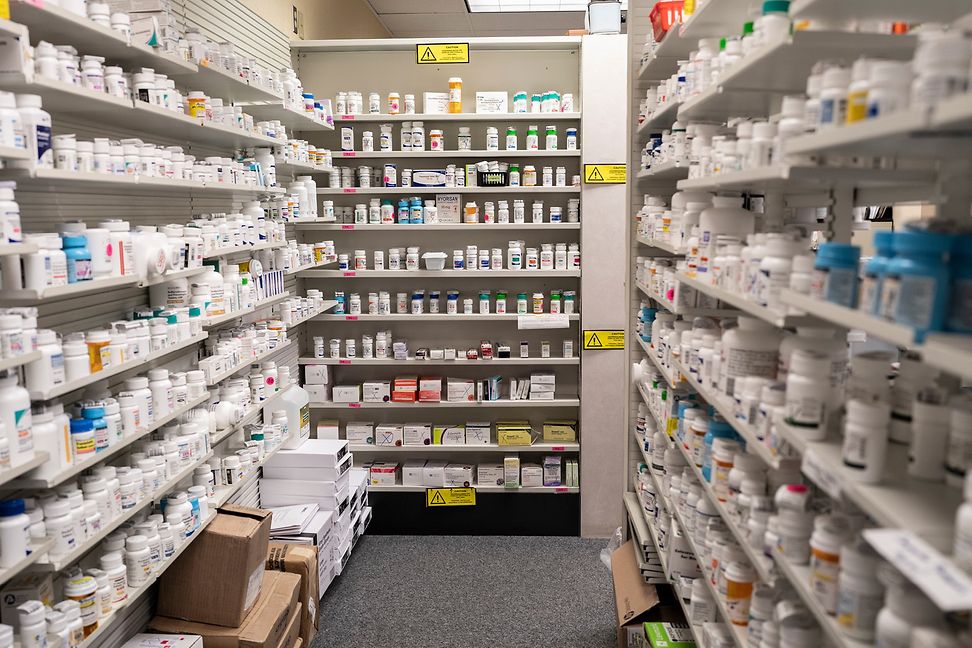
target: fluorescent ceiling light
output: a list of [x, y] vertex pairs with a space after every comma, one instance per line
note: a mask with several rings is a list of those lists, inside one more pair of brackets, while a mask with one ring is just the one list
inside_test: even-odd
[[[588, 0], [466, 0], [470, 13], [495, 12], [576, 12], [587, 11]], [[627, 9], [628, 0], [621, 0], [622, 9]]]

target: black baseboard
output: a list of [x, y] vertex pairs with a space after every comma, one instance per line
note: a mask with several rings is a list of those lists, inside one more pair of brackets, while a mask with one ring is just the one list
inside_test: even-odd
[[475, 506], [427, 508], [425, 492], [369, 492], [368, 497], [372, 512], [372, 522], [367, 530], [367, 534], [398, 535], [519, 535], [580, 536], [579, 494], [555, 494], [477, 493]]

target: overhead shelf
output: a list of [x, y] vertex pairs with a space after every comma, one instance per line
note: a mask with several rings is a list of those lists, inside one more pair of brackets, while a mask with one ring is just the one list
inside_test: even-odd
[[[558, 494], [579, 493], [579, 487], [554, 486], [540, 487], [524, 487], [510, 488], [503, 486], [473, 484], [469, 485], [479, 493], [535, 494]], [[406, 486], [399, 484], [393, 485], [368, 485], [368, 492], [425, 492], [428, 488], [424, 486]]]
[[563, 318], [569, 321], [576, 321], [580, 319], [580, 315], [576, 313], [560, 315], [518, 315], [514, 313], [495, 314], [447, 314], [443, 313], [435, 314], [428, 313], [420, 314], [412, 314], [396, 313], [384, 315], [357, 315], [345, 314], [321, 315], [313, 318], [317, 321], [352, 321], [375, 322], [410, 321], [427, 321], [450, 322], [473, 321], [496, 321], [501, 320], [516, 321], [520, 318], [536, 318], [540, 320], [552, 318]]
[[237, 148], [270, 147], [282, 145], [283, 141], [255, 132], [247, 132], [242, 129], [210, 121], [201, 121], [190, 116], [141, 101], [135, 101], [133, 112], [118, 116], [124, 120], [120, 123], [111, 118], [114, 124], [155, 134], [161, 137], [177, 138], [190, 143], [215, 147]]
[[280, 99], [276, 101], [259, 103], [246, 103], [242, 106], [244, 112], [253, 115], [255, 121], [278, 121], [287, 129], [288, 137], [294, 137], [295, 132], [306, 131], [334, 131], [334, 125], [319, 121], [305, 112], [296, 110], [284, 104]]
[[645, 120], [637, 127], [638, 143], [644, 143], [649, 134], [670, 128], [676, 120], [680, 103], [677, 99], [671, 99], [663, 105], [655, 110], [650, 116], [646, 116]]
[[416, 359], [412, 357], [405, 360], [398, 360], [394, 358], [323, 358], [303, 357], [299, 359], [299, 364], [306, 365], [376, 366], [444, 366], [467, 367], [519, 366], [574, 365], [580, 364], [579, 356], [567, 358], [557, 357], [544, 358], [537, 356], [525, 358], [498, 358], [469, 360], [465, 358], [445, 359]]
[[678, 272], [676, 276], [678, 280], [695, 289], [719, 300], [725, 304], [739, 310], [744, 314], [758, 318], [779, 328], [791, 328], [804, 325], [811, 325], [818, 320], [809, 316], [800, 316], [781, 313], [758, 304], [737, 293], [691, 278], [682, 272]]
[[[573, 150], [559, 149], [557, 150], [452, 150], [434, 151], [430, 150], [416, 151], [332, 151], [332, 155], [335, 161], [339, 158], [377, 158], [384, 159], [407, 158], [430, 158], [434, 159], [467, 158], [487, 159], [498, 158], [538, 158], [561, 157], [580, 157], [582, 152], [578, 149]], [[410, 190], [421, 189], [421, 187], [411, 187]]]
[[790, 9], [790, 15], [798, 19], [825, 19], [828, 23], [845, 22], [896, 21], [915, 23], [938, 22], [948, 24], [971, 11], [967, 0], [937, 0], [933, 2], [915, 2], [911, 0], [794, 0]]
[[136, 275], [127, 275], [125, 276], [104, 278], [78, 282], [62, 286], [48, 287], [40, 290], [28, 289], [10, 289], [0, 290], [0, 303], [10, 305], [26, 305], [66, 299], [119, 287], [134, 285], [140, 280]]
[[341, 409], [409, 409], [413, 410], [434, 409], [457, 409], [486, 407], [490, 408], [546, 408], [579, 407], [580, 401], [576, 398], [556, 398], [551, 400], [533, 400], [527, 399], [515, 400], [503, 399], [488, 401], [471, 401], [451, 402], [447, 401], [425, 402], [366, 402], [342, 403], [311, 401], [310, 409], [336, 410]]
[[932, 170], [914, 169], [910, 170], [876, 169], [853, 167], [819, 166], [779, 164], [770, 166], [722, 173], [704, 177], [681, 180], [677, 185], [679, 190], [695, 190], [708, 191], [731, 190], [753, 193], [776, 191], [788, 194], [817, 192], [839, 187], [894, 187], [899, 189], [903, 185], [915, 185], [917, 189], [926, 187], [935, 181], [936, 173]]
[[246, 80], [229, 72], [202, 61], [195, 70], [170, 74], [169, 76], [176, 79], [180, 86], [184, 85], [189, 91], [203, 91], [209, 96], [222, 98], [224, 102], [233, 103], [259, 101], [279, 101], [282, 97], [265, 87], [252, 84]]
[[677, 71], [677, 61], [686, 59], [693, 50], [698, 48], [698, 39], [682, 38], [680, 25], [674, 25], [665, 35], [661, 42], [657, 44], [654, 51], [645, 59], [638, 72], [638, 78], [642, 80], [657, 81], [664, 81]]
[[[490, 187], [467, 186], [459, 187], [370, 187], [318, 188], [317, 195], [338, 195], [345, 194], [409, 196], [413, 195], [436, 194], [474, 194], [478, 193], [489, 194], [533, 194], [542, 193], [575, 194], [580, 193], [581, 188], [577, 186], [549, 187], [545, 186], [517, 187], [504, 186]], [[316, 170], [312, 173], [326, 173], [328, 170]]]
[[553, 453], [578, 452], [580, 447], [578, 443], [552, 443], [538, 442], [528, 446], [488, 444], [428, 445], [377, 446], [373, 444], [357, 443], [349, 443], [348, 449], [352, 452], [385, 453], [470, 453], [493, 452], [546, 452]]
[[688, 317], [732, 317], [738, 315], [738, 312], [732, 309], [716, 309], [689, 307], [684, 306], [674, 303], [666, 297], [651, 290], [650, 287], [639, 282], [635, 282], [636, 287], [644, 294], [659, 304], [666, 310], [674, 314], [682, 315]]
[[373, 122], [378, 123], [412, 121], [432, 122], [509, 121], [534, 121], [538, 122], [555, 121], [579, 121], [582, 113], [576, 112], [544, 112], [542, 113], [444, 113], [376, 114], [334, 115], [334, 123]]
[[636, 242], [644, 246], [669, 253], [670, 255], [677, 256], [684, 256], [686, 252], [684, 249], [667, 242], [644, 238], [639, 236], [635, 238]]
[[299, 272], [298, 276], [304, 278], [401, 278], [430, 277], [443, 277], [456, 279], [463, 278], [481, 278], [485, 277], [502, 278], [535, 278], [580, 277], [580, 270], [453, 270], [307, 270]]
[[492, 231], [529, 230], [560, 231], [580, 230], [580, 223], [535, 223], [531, 222], [517, 223], [453, 223], [391, 224], [361, 224], [313, 222], [296, 223], [297, 229], [308, 230], [319, 230], [332, 231], [336, 230], [359, 231], [405, 232], [418, 231]]
[[110, 193], [116, 195], [133, 196], [160, 195], [231, 194], [243, 196], [285, 193], [283, 188], [268, 188], [229, 183], [204, 182], [155, 177], [142, 177], [90, 172], [75, 172], [62, 169], [37, 168], [29, 170], [21, 169], [5, 169], [0, 172], [0, 179], [17, 181], [19, 189], [32, 189], [62, 192], [73, 192]]
[[697, 48], [697, 40], [706, 37], [721, 37], [742, 34], [744, 22], [748, 20], [750, 0], [708, 0], [696, 6], [695, 12], [686, 17], [680, 29], [681, 38], [694, 42], [693, 50]]
[[688, 166], [671, 161], [652, 165], [652, 167], [646, 170], [641, 170], [635, 175], [638, 181], [648, 180], [646, 181], [674, 181], [683, 179], [688, 176]]

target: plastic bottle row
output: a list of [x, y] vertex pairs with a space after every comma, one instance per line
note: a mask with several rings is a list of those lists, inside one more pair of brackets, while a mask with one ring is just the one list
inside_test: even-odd
[[[459, 249], [452, 251], [452, 261], [448, 265], [451, 270], [576, 270], [580, 268], [580, 256], [578, 243], [542, 243], [539, 250], [535, 247], [527, 247], [524, 241], [510, 241], [504, 255], [503, 248], [479, 248], [475, 245], [466, 245], [465, 250]], [[337, 253], [339, 270], [365, 270], [412, 271], [420, 269], [420, 258], [427, 270], [443, 270], [447, 266], [448, 253], [432, 251], [420, 254], [420, 246], [409, 246], [405, 248], [392, 248], [388, 249], [386, 269], [386, 253], [382, 250], [373, 250], [371, 254], [371, 268], [369, 268], [368, 251], [363, 249], [355, 250], [353, 254]]]
[[[159, 45], [164, 51], [176, 53], [182, 59], [219, 70], [250, 85], [284, 97], [285, 101], [293, 103], [298, 100], [302, 91], [301, 83], [292, 69], [284, 68], [278, 71], [267, 68], [254, 59], [236, 52], [234, 44], [229, 42], [215, 42], [205, 37], [197, 28], [189, 27], [184, 35], [170, 22], [166, 30], [159, 34], [151, 32], [159, 37]], [[140, 19], [149, 25], [155, 17], [151, 12], [141, 13]]]
[[[468, 297], [462, 297], [463, 293], [457, 290], [445, 290], [445, 309], [442, 310], [442, 291], [418, 289], [412, 292], [397, 292], [394, 312], [398, 314], [466, 314], [514, 313], [518, 315], [552, 313], [572, 314], [577, 312], [576, 292], [572, 290], [552, 290], [548, 299], [543, 291], [533, 292], [529, 299], [526, 292], [516, 292], [515, 310], [510, 309], [514, 304], [508, 304], [508, 296], [513, 294], [503, 290], [497, 290], [494, 298], [490, 290], [478, 291], [478, 300]], [[387, 315], [392, 314], [391, 293], [386, 291], [368, 292], [367, 302], [363, 304], [359, 293], [350, 293], [346, 299], [344, 291], [336, 291], [333, 296], [337, 302], [333, 312], [338, 315], [349, 314]], [[549, 307], [544, 303], [549, 301]], [[478, 301], [478, 307], [473, 306]]]
[[477, 201], [467, 201], [460, 212], [458, 197], [439, 196], [434, 199], [423, 200], [417, 196], [399, 198], [396, 205], [394, 200], [373, 198], [367, 203], [358, 203], [353, 206], [335, 206], [331, 200], [322, 201], [323, 220], [351, 224], [373, 224], [390, 225], [456, 223], [483, 224], [534, 223], [575, 223], [579, 221], [580, 199], [568, 198], [566, 210], [560, 205], [549, 205], [545, 221], [543, 200], [532, 200], [530, 215], [527, 222], [526, 201], [521, 199], [489, 201], [484, 201], [481, 208]]
[[[448, 360], [484, 360], [513, 358], [513, 345], [503, 341], [482, 340], [478, 346], [471, 346], [464, 351], [458, 347], [425, 346], [414, 348], [410, 351], [408, 338], [400, 336], [394, 339], [390, 330], [378, 331], [372, 335], [363, 334], [358, 342], [357, 338], [331, 338], [326, 341], [324, 337], [318, 336], [313, 337], [313, 357], [319, 359], [329, 358], [334, 359], [394, 359], [399, 361]], [[574, 340], [564, 339], [561, 358], [574, 358]], [[520, 341], [517, 357], [523, 359], [530, 358], [530, 341]], [[542, 341], [540, 345], [540, 358], [551, 358], [551, 345], [549, 341]], [[318, 382], [308, 375], [309, 370], [305, 369], [305, 384], [313, 384]]]
[[[545, 113], [571, 112], [575, 111], [573, 94], [549, 90], [539, 93], [528, 93], [524, 89], [514, 93], [511, 106], [508, 91], [476, 92], [476, 113], [515, 113], [519, 114], [528, 113], [540, 114]], [[392, 115], [416, 113], [416, 98], [414, 94], [402, 94], [392, 90], [384, 97], [378, 92], [369, 92], [366, 112], [363, 95], [361, 91], [345, 90], [337, 93], [335, 101], [335, 115], [342, 116], [369, 114], [373, 115], [386, 114]], [[462, 78], [451, 76], [448, 80], [448, 92], [423, 92], [423, 113], [428, 114], [462, 113]]]
[[[289, 342], [286, 329], [279, 320], [270, 320], [238, 327], [220, 329], [217, 335], [212, 335], [206, 339], [204, 352], [197, 364], [198, 369], [204, 372], [207, 382], [211, 384], [217, 382], [228, 374], [232, 375], [238, 370], [243, 370], [248, 363], [253, 362]], [[275, 363], [267, 361], [265, 368], [269, 368]], [[274, 374], [271, 382], [275, 382], [278, 377]]]
[[[455, 147], [449, 150], [443, 129], [429, 129], [427, 142], [424, 121], [401, 122], [399, 134], [399, 151], [466, 151], [473, 150], [471, 128], [463, 126], [458, 128]], [[504, 142], [501, 148], [499, 129], [493, 126], [485, 127], [482, 150], [489, 151], [542, 151], [556, 151], [560, 149], [558, 129], [556, 125], [547, 125], [544, 130], [543, 148], [540, 147], [540, 128], [536, 125], [529, 125], [526, 131], [523, 150], [520, 146], [520, 137], [516, 126], [511, 125], [506, 128]], [[361, 131], [360, 139], [356, 139], [353, 127], [341, 126], [341, 151], [394, 152], [393, 124], [381, 124], [378, 131], [377, 148], [374, 129]], [[564, 150], [578, 150], [577, 128], [568, 126], [565, 130]]]
[[381, 167], [360, 166], [355, 168], [336, 166], [329, 169], [327, 185], [331, 188], [367, 188], [378, 187], [393, 188], [478, 187], [580, 187], [580, 175], [571, 176], [569, 185], [566, 167], [543, 166], [539, 177], [535, 165], [523, 165], [492, 160], [472, 163], [461, 166], [450, 164], [443, 169], [432, 169], [414, 170], [410, 168], [403, 168], [399, 179], [398, 164], [388, 163]]

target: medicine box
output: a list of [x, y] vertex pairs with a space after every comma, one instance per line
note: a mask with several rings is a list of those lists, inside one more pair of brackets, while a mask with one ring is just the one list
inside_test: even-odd
[[428, 460], [423, 469], [423, 482], [426, 487], [445, 487], [445, 468], [448, 462], [435, 460]]
[[339, 421], [332, 419], [318, 421], [316, 431], [316, 438], [323, 439], [339, 439]]
[[453, 378], [447, 378], [447, 400], [450, 402], [471, 402], [475, 401], [475, 381], [469, 379]]
[[39, 600], [49, 607], [54, 605], [53, 575], [49, 572], [24, 572], [13, 579], [2, 589], [0, 608], [0, 615], [4, 624], [14, 627], [19, 627], [17, 607], [29, 600]]
[[448, 112], [448, 101], [449, 97], [448, 93], [436, 92], [423, 92], [423, 112], [427, 114], [444, 114]]
[[419, 170], [414, 170], [412, 176], [412, 187], [446, 187], [446, 175], [444, 170], [438, 169], [421, 169]]
[[306, 439], [298, 449], [284, 449], [279, 451], [267, 461], [264, 467], [264, 476], [273, 477], [267, 473], [268, 469], [273, 470], [291, 468], [333, 468], [342, 463], [345, 457], [349, 455], [347, 440], [315, 439]]
[[435, 199], [437, 210], [437, 215], [440, 223], [461, 223], [461, 198], [460, 194], [439, 194]]
[[531, 463], [521, 465], [521, 485], [524, 487], [539, 487], [543, 485], [543, 469], [539, 464]]
[[645, 622], [644, 627], [645, 636], [651, 648], [695, 648], [696, 644], [693, 638], [693, 630], [685, 621], [680, 622]]
[[374, 423], [370, 422], [347, 422], [345, 430], [348, 443], [360, 443], [374, 445], [375, 443]]
[[304, 385], [304, 389], [306, 392], [310, 401], [317, 403], [322, 403], [331, 401], [331, 385]]
[[445, 487], [468, 487], [474, 485], [473, 474], [473, 466], [468, 464], [460, 464], [450, 463], [445, 468], [444, 473]]
[[331, 467], [289, 467], [285, 468], [264, 466], [263, 476], [269, 479], [292, 480], [308, 480], [318, 482], [330, 482], [341, 481], [353, 465], [353, 455], [347, 452], [338, 465]]
[[370, 467], [370, 482], [372, 486], [395, 485], [397, 482], [399, 471], [398, 464], [394, 463], [376, 462]]
[[367, 380], [362, 385], [362, 398], [363, 402], [389, 402], [391, 398], [391, 385], [390, 381], [374, 380]]
[[422, 460], [410, 460], [405, 462], [402, 468], [402, 484], [406, 486], [424, 486], [424, 469], [426, 462]]
[[504, 485], [508, 488], [518, 488], [520, 485], [520, 461], [518, 456], [514, 455], [509, 455], [504, 458]]
[[403, 376], [395, 378], [392, 388], [391, 400], [394, 402], [416, 402], [418, 386], [418, 380], [417, 376]]
[[543, 440], [546, 442], [576, 442], [577, 438], [577, 421], [573, 420], [553, 420], [544, 422], [543, 427]]
[[203, 643], [202, 638], [198, 635], [186, 635], [152, 634], [143, 633], [136, 635], [123, 644], [121, 648], [203, 648]]
[[500, 486], [504, 485], [504, 465], [496, 463], [492, 464], [487, 463], [477, 465], [477, 483], [481, 486], [489, 486], [493, 485]]
[[360, 385], [335, 385], [332, 390], [332, 399], [334, 403], [355, 403], [361, 401], [361, 389]]
[[403, 444], [407, 446], [424, 446], [431, 445], [432, 441], [431, 423], [405, 423], [403, 433]]
[[329, 366], [321, 364], [323, 365], [304, 365], [304, 385], [315, 384], [329, 384]]
[[528, 421], [513, 421], [509, 422], [497, 422], [496, 426], [497, 432], [497, 445], [526, 446], [532, 445], [532, 427]]
[[466, 433], [465, 426], [461, 424], [437, 424], [433, 426], [432, 435], [432, 441], [433, 445], [466, 445]]
[[543, 459], [543, 486], [562, 486], [562, 461], [560, 456], [545, 456]]
[[467, 422], [466, 427], [466, 445], [489, 445], [491, 442], [491, 424], [487, 422]]
[[508, 113], [508, 93], [501, 91], [485, 91], [476, 93], [476, 113]]
[[404, 428], [402, 424], [383, 423], [377, 425], [375, 429], [375, 445], [381, 447], [398, 446], [402, 446], [404, 442]]
[[429, 377], [423, 377], [419, 380], [418, 395], [419, 402], [437, 402], [441, 401], [442, 385], [442, 378], [434, 375]]

